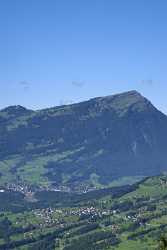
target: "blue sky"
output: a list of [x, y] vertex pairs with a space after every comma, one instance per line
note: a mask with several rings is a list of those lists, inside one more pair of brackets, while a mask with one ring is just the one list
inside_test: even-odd
[[94, 97], [108, 95], [129, 90], [135, 89], [139, 91], [153, 102], [158, 108], [167, 113], [167, 14], [167, 1], [163, 0], [142, 0], [138, 1], [130, 0], [86, 0], [82, 1], [74, 0], [31, 0], [27, 1], [19, 0], [6, 0], [0, 2], [0, 108], [11, 105], [19, 104], [31, 108], [36, 109], [85, 100]]

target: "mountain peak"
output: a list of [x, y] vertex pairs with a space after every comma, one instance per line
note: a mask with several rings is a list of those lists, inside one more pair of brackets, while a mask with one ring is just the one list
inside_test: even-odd
[[136, 95], [141, 96], [143, 95], [139, 94], [141, 93], [136, 90], [131, 90], [129, 91], [123, 92], [122, 94]]
[[122, 115], [126, 113], [131, 110], [131, 111], [135, 111], [139, 112], [152, 109], [155, 109], [151, 102], [144, 97], [138, 92], [136, 90], [132, 90], [132, 91], [125, 92], [118, 94], [106, 96], [97, 98], [98, 103], [102, 105], [100, 106], [107, 107], [114, 110], [114, 111], [120, 115]]
[[24, 107], [20, 105], [12, 105], [14, 106], [9, 106], [1, 110], [1, 112], [7, 112], [9, 114], [22, 114], [32, 111], [30, 110], [29, 110]]
[[139, 92], [135, 90], [131, 90], [131, 91], [124, 92], [116, 94], [110, 95], [103, 97], [100, 98], [105, 98], [110, 99], [111, 97], [112, 101], [114, 99], [118, 99], [118, 98], [122, 99], [127, 98], [134, 98], [135, 101], [135, 99], [146, 100], [146, 98], [142, 96]]

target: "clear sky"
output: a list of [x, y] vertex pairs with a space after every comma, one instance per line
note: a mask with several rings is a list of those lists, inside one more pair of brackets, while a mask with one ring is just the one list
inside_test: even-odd
[[5, 0], [0, 2], [0, 108], [11, 105], [19, 104], [31, 108], [36, 109], [85, 100], [94, 97], [108, 95], [129, 90], [135, 89], [139, 91], [153, 102], [158, 108], [167, 113], [167, 8], [167, 0], [65, 0]]

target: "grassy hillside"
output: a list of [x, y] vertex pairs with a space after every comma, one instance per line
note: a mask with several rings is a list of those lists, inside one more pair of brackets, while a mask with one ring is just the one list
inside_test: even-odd
[[23, 250], [36, 249], [73, 250], [77, 249], [104, 250], [111, 249], [126, 250], [133, 249], [144, 250], [157, 249], [159, 245], [159, 240], [163, 234], [167, 238], [167, 176], [157, 176], [146, 179], [134, 185], [98, 190], [83, 194], [78, 194], [44, 191], [34, 194], [36, 199], [32, 202], [27, 201], [17, 193], [11, 202], [10, 192], [0, 193], [0, 198], [4, 200], [4, 204], [0, 206], [0, 249], [14, 249]]
[[166, 156], [167, 141], [165, 137], [167, 133], [167, 117], [159, 111], [145, 98], [135, 91], [126, 92], [126, 93], [110, 96], [96, 98], [85, 102], [42, 110], [34, 111], [18, 106], [9, 107], [0, 111], [0, 182], [4, 184], [7, 183], [20, 183], [30, 185], [36, 185], [45, 187], [49, 186], [74, 188], [89, 187], [104, 187], [111, 184], [128, 183], [143, 176], [155, 175], [166, 170], [167, 163]]

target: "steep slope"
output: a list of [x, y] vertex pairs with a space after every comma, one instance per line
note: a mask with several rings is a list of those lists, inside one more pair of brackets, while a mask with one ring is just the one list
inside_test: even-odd
[[1, 161], [0, 165], [1, 181], [7, 181], [25, 180], [31, 183], [39, 183], [43, 185], [51, 182], [56, 184], [75, 185], [88, 182], [94, 184], [99, 182], [106, 184], [114, 180], [124, 176], [139, 176], [154, 175], [167, 170], [167, 142], [166, 138], [167, 132], [167, 117], [159, 111], [145, 98], [135, 91], [131, 91], [124, 93], [111, 96], [95, 98], [85, 102], [36, 111], [31, 111], [19, 106], [8, 107], [0, 112], [0, 157]]

